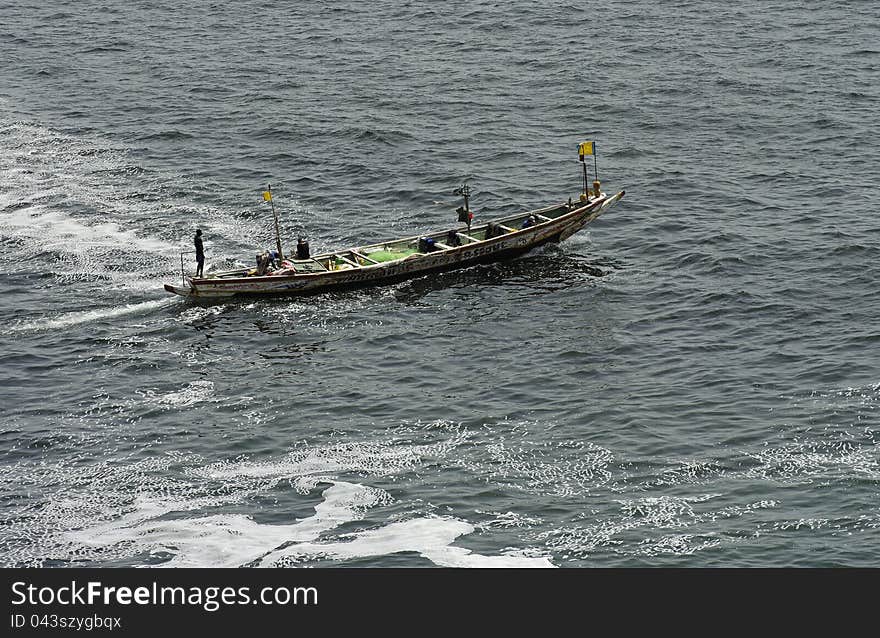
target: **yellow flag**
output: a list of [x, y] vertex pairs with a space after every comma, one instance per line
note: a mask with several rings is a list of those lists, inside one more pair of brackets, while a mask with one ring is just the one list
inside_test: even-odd
[[585, 155], [594, 155], [594, 141], [588, 141], [580, 144], [578, 148], [578, 151], [581, 161]]
[[272, 196], [270, 191], [264, 191], [263, 194], [264, 201], [270, 201], [272, 200]]

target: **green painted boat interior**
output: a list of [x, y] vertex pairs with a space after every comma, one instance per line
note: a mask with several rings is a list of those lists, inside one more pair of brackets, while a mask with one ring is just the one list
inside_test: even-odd
[[366, 253], [365, 254], [371, 259], [380, 263], [403, 258], [418, 252], [416, 247], [411, 248], [395, 247], [384, 248]]

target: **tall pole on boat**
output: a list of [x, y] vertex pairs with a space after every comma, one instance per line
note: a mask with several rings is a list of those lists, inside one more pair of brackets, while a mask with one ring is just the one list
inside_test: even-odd
[[585, 160], [585, 155], [589, 154], [592, 149], [592, 142], [584, 142], [578, 145], [578, 150], [579, 160], [582, 164], [583, 174], [583, 191], [579, 199], [583, 202], [587, 200], [589, 191], [588, 190], [588, 181], [587, 170]]
[[600, 188], [599, 184], [597, 162], [596, 149], [594, 141], [587, 141], [580, 144], [578, 148], [579, 158], [582, 164], [583, 168], [584, 188], [581, 197], [581, 201], [586, 201], [589, 196], [588, 179], [585, 158], [586, 155], [592, 155], [594, 158], [595, 179], [594, 184], [596, 197], [598, 197]]
[[466, 222], [467, 224], [468, 231], [470, 231], [472, 218], [473, 217], [469, 209], [469, 201], [470, 189], [466, 181], [462, 186], [454, 191], [454, 194], [463, 196], [464, 200], [464, 206], [456, 210], [459, 214], [458, 220], [461, 222]]
[[[594, 141], [593, 146], [594, 167], [595, 181], [599, 181], [598, 173], [597, 158], [597, 154], [595, 146], [595, 142]], [[597, 195], [598, 197], [598, 192]]]
[[276, 236], [276, 242], [279, 259], [284, 259], [281, 246], [279, 222], [276, 210], [275, 211], [274, 203], [271, 192], [271, 184], [267, 184], [267, 191], [263, 192], [264, 201], [270, 201], [273, 214]]
[[586, 194], [588, 193], [588, 178], [586, 164], [582, 159], [583, 175], [583, 183], [584, 181], [583, 189], [583, 193]]

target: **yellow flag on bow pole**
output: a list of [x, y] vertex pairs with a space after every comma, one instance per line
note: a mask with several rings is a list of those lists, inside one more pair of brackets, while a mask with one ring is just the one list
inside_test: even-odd
[[272, 196], [270, 191], [264, 191], [263, 193], [263, 197], [264, 201], [272, 201]]
[[580, 144], [578, 148], [579, 157], [582, 162], [585, 155], [594, 155], [594, 141], [587, 141]]

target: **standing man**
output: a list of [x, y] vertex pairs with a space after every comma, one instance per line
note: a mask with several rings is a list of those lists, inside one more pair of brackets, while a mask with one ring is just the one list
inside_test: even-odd
[[202, 230], [197, 228], [194, 240], [196, 251], [197, 270], [195, 275], [198, 277], [203, 277], [204, 261], [204, 250], [202, 238]]

